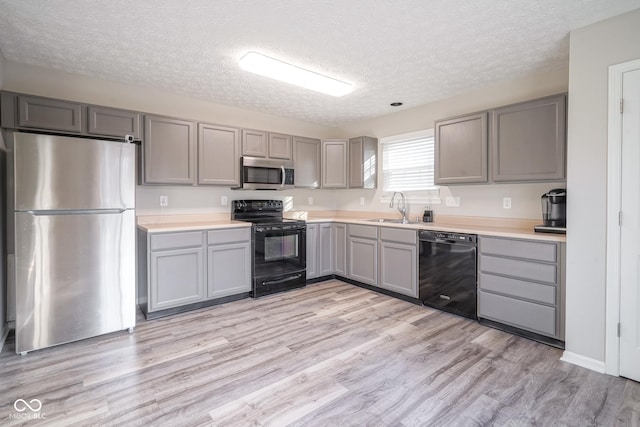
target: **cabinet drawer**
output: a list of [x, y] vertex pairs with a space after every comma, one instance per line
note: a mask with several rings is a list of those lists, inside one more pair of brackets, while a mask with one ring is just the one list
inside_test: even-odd
[[377, 239], [378, 235], [378, 228], [373, 226], [369, 226], [355, 225], [349, 224], [349, 236], [373, 239]]
[[555, 243], [536, 242], [524, 240], [504, 239], [496, 238], [480, 237], [480, 253], [485, 254], [498, 255], [512, 257], [523, 258], [540, 261], [553, 262], [557, 262], [557, 247]]
[[195, 232], [181, 232], [177, 233], [155, 234], [151, 236], [151, 251], [158, 250], [202, 246], [204, 242], [204, 233], [200, 231]]
[[553, 284], [557, 284], [557, 266], [552, 264], [545, 264], [521, 260], [517, 260], [497, 257], [486, 255], [480, 255], [480, 271], [484, 273], [491, 273], [530, 280], [538, 281]]
[[480, 291], [479, 294], [479, 317], [485, 318], [514, 326], [548, 336], [556, 337], [556, 309], [551, 307], [501, 296]]
[[208, 231], [207, 236], [208, 245], [222, 244], [240, 242], [245, 242], [250, 241], [251, 237], [251, 231], [250, 227], [245, 229], [230, 229], [214, 230]]
[[401, 243], [412, 244], [416, 244], [417, 238], [417, 232], [414, 230], [410, 230], [394, 228], [382, 227], [380, 230], [380, 236], [381, 240], [386, 241], [391, 241]]
[[510, 296], [522, 298], [538, 302], [552, 305], [556, 305], [556, 294], [557, 288], [552, 285], [547, 285], [516, 279], [482, 273], [479, 278], [479, 285], [482, 290], [495, 292]]

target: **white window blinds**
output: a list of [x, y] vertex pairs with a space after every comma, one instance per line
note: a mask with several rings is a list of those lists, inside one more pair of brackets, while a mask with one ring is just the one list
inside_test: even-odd
[[434, 145], [433, 130], [425, 131], [385, 138], [382, 142], [383, 165], [383, 191], [411, 191], [428, 190], [434, 188]]

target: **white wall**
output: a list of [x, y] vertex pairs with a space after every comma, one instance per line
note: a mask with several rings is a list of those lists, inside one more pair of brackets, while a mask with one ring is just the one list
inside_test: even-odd
[[598, 361], [604, 361], [605, 335], [605, 280], [607, 181], [607, 142], [608, 66], [640, 58], [640, 9], [571, 32], [570, 54], [568, 129], [568, 170], [567, 291], [566, 350]]
[[[499, 84], [421, 106], [404, 110], [375, 119], [362, 121], [339, 129], [338, 134], [351, 136], [366, 135], [379, 138], [433, 128], [435, 120], [456, 116], [568, 91], [568, 68], [553, 72], [536, 74], [529, 77]], [[566, 182], [548, 183], [472, 185], [441, 187], [440, 192], [443, 204], [431, 206], [436, 215], [453, 215], [541, 219], [540, 195], [552, 188], [565, 188]], [[394, 211], [380, 201], [384, 193], [380, 189], [376, 191], [370, 190], [351, 190], [339, 192], [337, 202], [340, 208], [367, 211]], [[445, 196], [460, 196], [461, 206], [454, 208], [444, 206]], [[425, 207], [426, 203], [417, 201], [410, 204], [411, 215], [419, 215]], [[502, 209], [502, 197], [512, 197], [512, 209]], [[411, 195], [417, 199], [425, 199], [425, 192]], [[361, 206], [359, 202], [360, 197], [365, 197], [365, 206]]]

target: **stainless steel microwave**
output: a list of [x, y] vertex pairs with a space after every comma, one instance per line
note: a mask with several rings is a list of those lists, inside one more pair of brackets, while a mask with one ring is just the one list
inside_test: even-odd
[[256, 190], [282, 190], [294, 187], [294, 165], [292, 161], [285, 160], [265, 159], [245, 156], [241, 158], [241, 170], [240, 185], [239, 189]]

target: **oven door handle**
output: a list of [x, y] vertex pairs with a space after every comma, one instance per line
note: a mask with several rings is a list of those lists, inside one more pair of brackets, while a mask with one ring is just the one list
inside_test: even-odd
[[282, 283], [288, 281], [300, 278], [303, 275], [299, 274], [297, 274], [295, 275], [286, 277], [282, 279], [271, 281], [265, 281], [261, 283], [264, 285], [273, 285]]
[[286, 174], [284, 165], [281, 165], [282, 177], [281, 183], [281, 187], [284, 188], [285, 186], [286, 178]]

